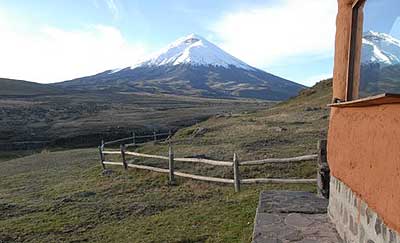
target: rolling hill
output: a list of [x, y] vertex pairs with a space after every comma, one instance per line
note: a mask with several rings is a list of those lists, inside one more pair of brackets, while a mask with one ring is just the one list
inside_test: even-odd
[[20, 80], [10, 79], [4, 78], [0, 78], [0, 96], [26, 96], [45, 95], [49, 95], [60, 94], [64, 91], [60, 88], [49, 85], [26, 81]]

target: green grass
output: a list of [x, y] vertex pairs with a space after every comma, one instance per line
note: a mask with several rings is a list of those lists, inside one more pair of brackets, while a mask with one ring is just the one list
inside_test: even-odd
[[178, 178], [176, 187], [168, 185], [166, 175], [136, 170], [123, 171], [120, 167], [113, 167], [113, 173], [109, 176], [102, 176], [96, 149], [83, 149], [41, 153], [14, 160], [10, 160], [2, 163], [0, 187], [0, 240], [11, 241], [58, 242], [62, 241], [119, 242], [249, 242], [251, 235], [258, 195], [261, 190], [277, 189], [302, 190], [315, 191], [314, 185], [273, 185], [245, 186], [240, 194], [234, 194], [233, 187]]
[[[247, 112], [239, 113], [228, 116], [213, 117], [194, 126], [181, 129], [174, 135], [174, 139], [184, 139], [191, 138], [196, 129], [201, 128], [204, 132], [200, 135], [195, 137], [193, 141], [181, 142], [174, 145], [176, 156], [191, 156], [195, 155], [208, 157], [208, 158], [231, 161], [234, 153], [238, 154], [240, 160], [249, 160], [278, 157], [285, 157], [316, 153], [318, 140], [326, 138], [328, 124], [329, 112], [327, 105], [330, 101], [331, 97], [331, 82], [328, 80], [319, 83], [314, 87], [305, 91], [298, 96], [290, 100], [277, 105], [269, 109], [262, 109], [256, 112]], [[137, 151], [167, 155], [167, 149], [165, 145], [145, 145]]]
[[[179, 178], [175, 186], [168, 185], [166, 175], [139, 170], [130, 169], [126, 172], [119, 166], [113, 166], [111, 175], [103, 175], [96, 149], [79, 149], [51, 152], [46, 150], [37, 154], [10, 160], [12, 154], [4, 155], [0, 169], [0, 242], [144, 242], [250, 242], [254, 217], [260, 191], [278, 189], [316, 191], [316, 185], [259, 185], [243, 186], [240, 193], [233, 193], [233, 186], [202, 182]], [[316, 144], [319, 138], [325, 138], [329, 111], [325, 106], [330, 100], [330, 83], [326, 81], [303, 93], [299, 96], [270, 109], [213, 118], [177, 132], [173, 138], [189, 138], [198, 127], [205, 129], [205, 133], [196, 137], [192, 143], [184, 142], [174, 145], [176, 156], [196, 155], [214, 159], [231, 160], [234, 152], [238, 153], [241, 160], [302, 155], [316, 152]], [[315, 178], [316, 166], [313, 161], [295, 165], [270, 165], [251, 167], [241, 167], [242, 177]], [[203, 175], [232, 178], [232, 169], [186, 163], [177, 163], [177, 169]], [[144, 152], [163, 155], [167, 155], [167, 146], [148, 143], [136, 150]], [[136, 163], [143, 163], [165, 167], [166, 163], [150, 160], [137, 160]]]

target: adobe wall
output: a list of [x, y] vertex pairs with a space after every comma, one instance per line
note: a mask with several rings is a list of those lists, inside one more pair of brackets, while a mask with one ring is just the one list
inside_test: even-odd
[[[328, 135], [327, 155], [332, 177], [330, 186], [329, 215], [339, 233], [346, 242], [400, 242], [400, 108], [400, 104], [381, 104], [381, 105], [358, 107], [332, 107]], [[336, 35], [333, 86], [333, 100], [347, 101], [346, 99], [348, 74], [353, 7], [358, 1], [360, 5], [358, 19], [356, 46], [353, 50], [355, 54], [353, 84], [353, 100], [358, 98], [362, 36], [364, 0], [338, 0], [338, 13], [336, 23]]]
[[[337, 98], [344, 101], [346, 97], [346, 91], [348, 72], [350, 42], [352, 19], [352, 7], [358, 0], [338, 0], [338, 12], [336, 22], [335, 53], [333, 83], [333, 99]], [[358, 21], [360, 23], [358, 26], [359, 28], [357, 32], [359, 37], [357, 43], [356, 52], [358, 55], [355, 59], [355, 65], [353, 96], [354, 98], [358, 97], [360, 69], [360, 55], [362, 43], [363, 11], [363, 5], [360, 10]]]
[[[360, 208], [361, 202], [363, 202], [382, 219], [384, 225], [400, 233], [400, 104], [383, 104], [374, 106], [360, 107], [332, 107], [328, 135], [328, 161], [332, 176], [349, 188], [349, 193], [353, 193], [358, 199], [356, 208], [358, 212], [357, 222], [360, 222], [361, 209]], [[341, 201], [340, 194], [336, 193], [333, 184], [331, 188], [330, 208], [333, 210], [337, 201]], [[334, 222], [340, 223], [338, 219], [342, 216], [338, 214], [332, 217]], [[346, 208], [346, 203], [341, 206], [336, 206]], [[336, 224], [339, 228], [344, 225]]]

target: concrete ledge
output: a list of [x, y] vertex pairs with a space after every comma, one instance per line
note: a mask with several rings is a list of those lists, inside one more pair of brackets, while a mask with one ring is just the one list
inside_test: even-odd
[[400, 237], [399, 233], [387, 227], [380, 217], [346, 185], [338, 179], [332, 176], [331, 175], [330, 188], [330, 196], [329, 201], [328, 214], [331, 220], [335, 225], [337, 230], [344, 242], [355, 243], [400, 243]]

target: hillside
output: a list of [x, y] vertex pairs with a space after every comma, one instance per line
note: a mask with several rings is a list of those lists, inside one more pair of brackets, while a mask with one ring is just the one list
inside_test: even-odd
[[[232, 156], [234, 152], [238, 153], [241, 159], [260, 159], [266, 157], [291, 156], [315, 152], [316, 146], [318, 140], [326, 137], [328, 123], [329, 111], [327, 106], [331, 101], [331, 96], [332, 80], [325, 80], [320, 82], [313, 87], [302, 92], [298, 96], [267, 109], [260, 110], [255, 112], [249, 112], [241, 113], [230, 116], [216, 116], [190, 127], [179, 130], [174, 137], [177, 139], [195, 137], [194, 142], [190, 142], [190, 146], [184, 143], [180, 145], [178, 143], [176, 150], [183, 155], [205, 155], [210, 158], [218, 159], [231, 160]], [[162, 148], [156, 148], [152, 146], [142, 148], [144, 152], [148, 150], [153, 151]], [[197, 134], [197, 130], [202, 130], [201, 134]]]
[[193, 34], [179, 39], [148, 58], [132, 66], [103, 72], [95, 75], [54, 84], [54, 86], [77, 90], [105, 90], [133, 92], [141, 92], [196, 96], [219, 98], [254, 98], [279, 101], [297, 95], [304, 86], [253, 67], [230, 55], [212, 43], [200, 36]]
[[[0, 229], [0, 242], [60, 242], [64, 241], [85, 242], [230, 242], [250, 242], [258, 196], [261, 190], [282, 189], [315, 191], [315, 185], [264, 185], [244, 186], [242, 193], [234, 194], [232, 187], [182, 179], [178, 179], [176, 186], [168, 186], [167, 176], [145, 171], [132, 170], [124, 171], [118, 167], [113, 167], [111, 174], [102, 175], [96, 148], [53, 152], [45, 150], [41, 153], [14, 160], [0, 161]], [[213, 158], [222, 158], [231, 159], [233, 151], [237, 151], [240, 158], [279, 157], [316, 152], [316, 141], [326, 135], [328, 112], [326, 105], [331, 99], [331, 80], [322, 82], [292, 99], [268, 109], [261, 109], [255, 112], [243, 112], [222, 116], [217, 116], [193, 126], [178, 131], [174, 138], [189, 137], [200, 127], [206, 132], [197, 136], [191, 144], [182, 143], [173, 146], [177, 154], [204, 155]], [[243, 177], [260, 176], [298, 178], [314, 178], [316, 171], [315, 162], [305, 162], [298, 165], [272, 165], [243, 170]], [[180, 170], [194, 171], [198, 174], [231, 177], [231, 170], [207, 166], [189, 166], [177, 164]], [[141, 151], [151, 151], [158, 154], [166, 154], [166, 147], [149, 144], [142, 147]], [[148, 160], [141, 163], [155, 163]]]
[[12, 79], [0, 78], [0, 96], [28, 96], [43, 95], [47, 95], [58, 94], [63, 93], [62, 89], [52, 86], [44, 84], [41, 84], [33, 82]]
[[368, 64], [361, 65], [361, 77], [360, 86], [361, 96], [365, 96], [386, 93], [400, 93], [400, 64], [381, 67], [379, 64], [373, 63]]

